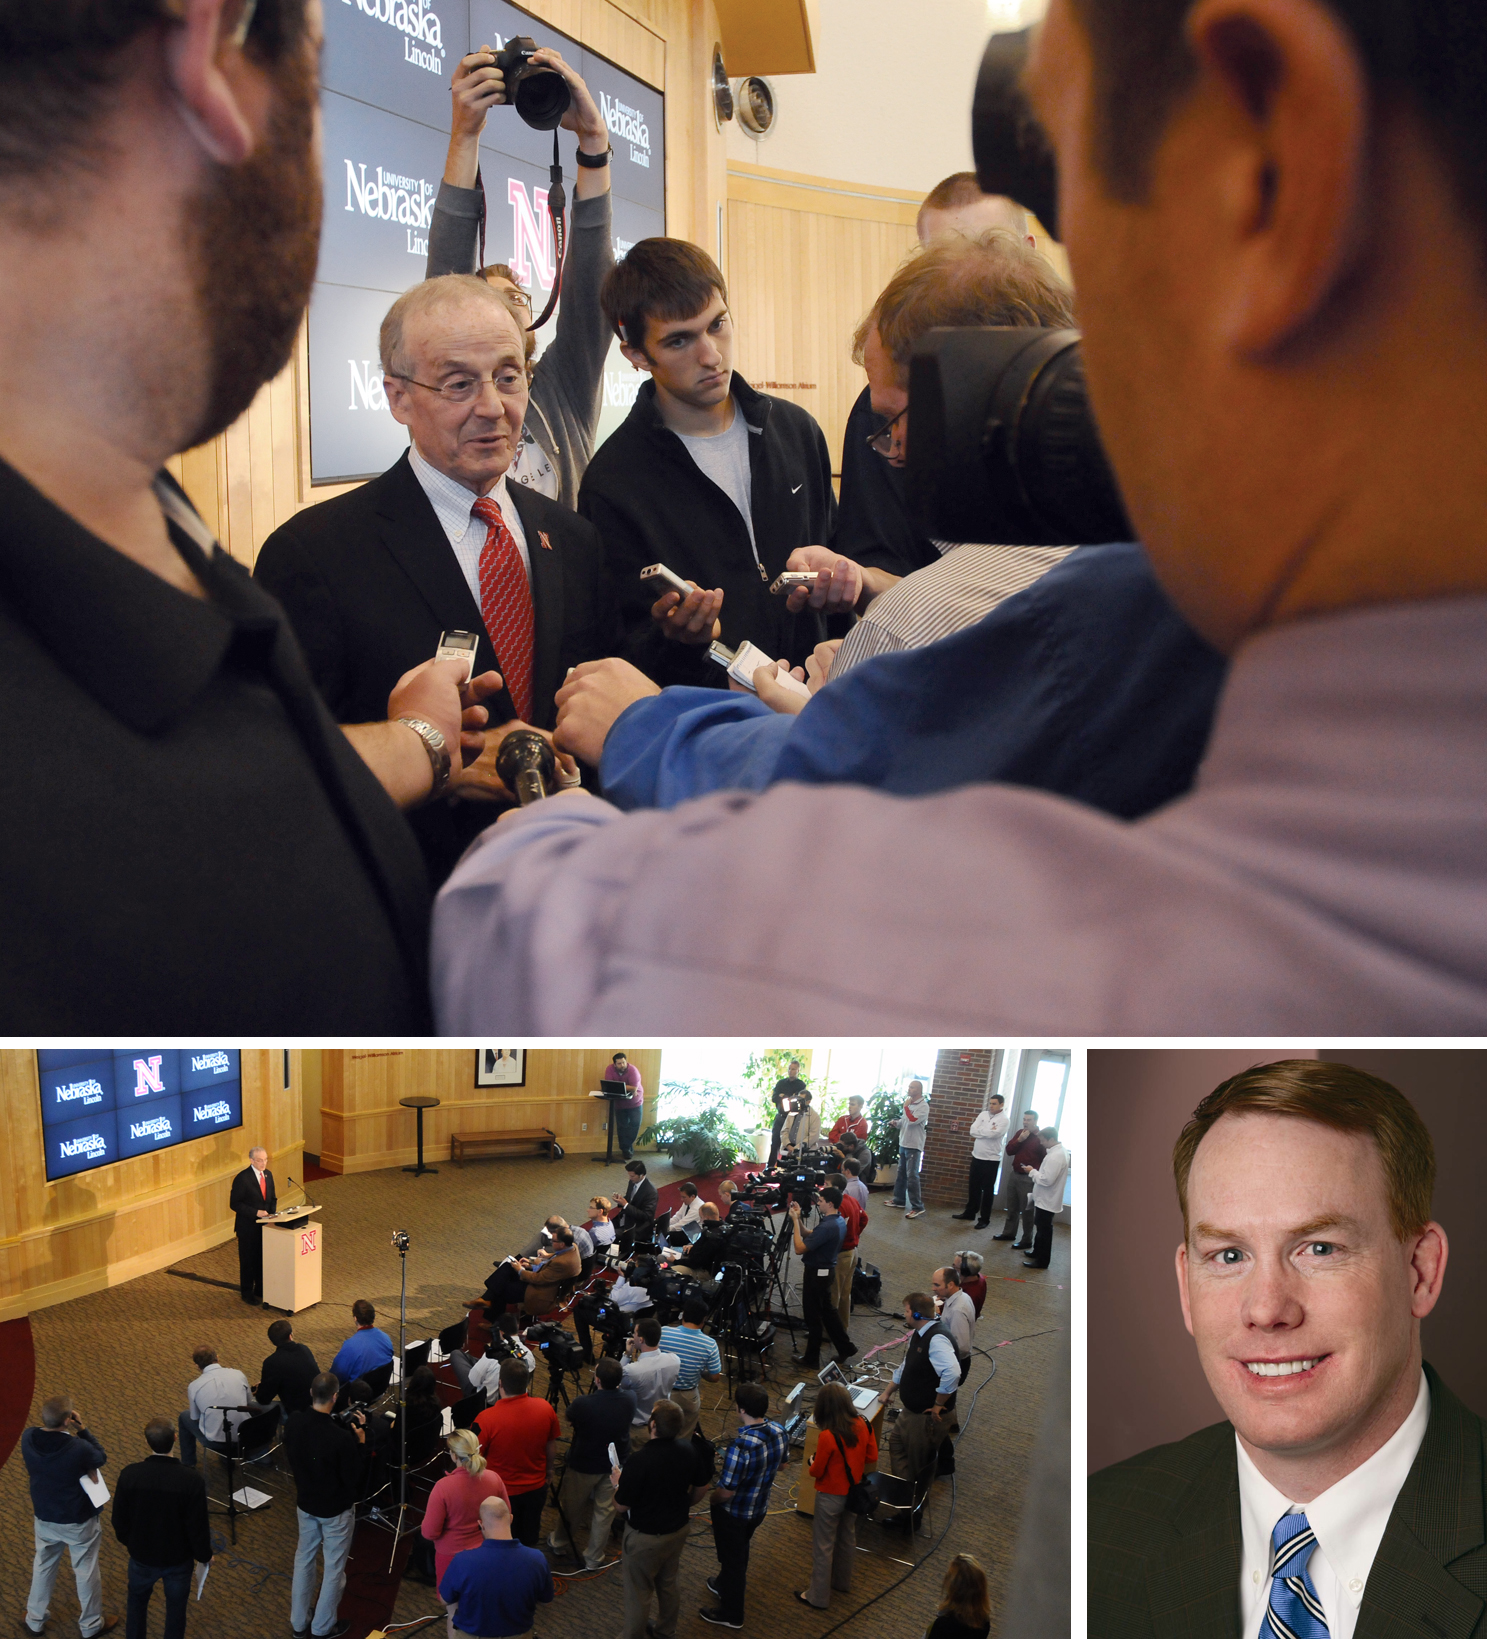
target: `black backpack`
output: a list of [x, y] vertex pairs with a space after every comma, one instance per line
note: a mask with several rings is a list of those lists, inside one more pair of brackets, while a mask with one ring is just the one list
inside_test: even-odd
[[879, 1268], [860, 1261], [852, 1274], [851, 1293], [851, 1304], [877, 1308], [881, 1306], [882, 1277]]

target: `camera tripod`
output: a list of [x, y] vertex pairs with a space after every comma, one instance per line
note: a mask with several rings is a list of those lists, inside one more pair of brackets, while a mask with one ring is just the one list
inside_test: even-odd
[[404, 1537], [416, 1534], [418, 1528], [408, 1517], [410, 1512], [421, 1514], [422, 1510], [411, 1510], [407, 1500], [407, 1431], [406, 1398], [407, 1381], [406, 1360], [406, 1260], [411, 1240], [406, 1231], [393, 1230], [390, 1243], [399, 1254], [401, 1267], [398, 1357], [397, 1425], [399, 1448], [397, 1471], [397, 1510], [390, 1523], [379, 1508], [375, 1508], [366, 1516], [371, 1524], [392, 1532], [393, 1548], [389, 1563], [389, 1574], [395, 1564], [399, 1544]]

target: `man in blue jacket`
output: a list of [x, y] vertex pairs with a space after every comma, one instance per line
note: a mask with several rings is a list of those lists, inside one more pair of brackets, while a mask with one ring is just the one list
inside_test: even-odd
[[23, 1622], [28, 1632], [38, 1635], [44, 1632], [53, 1588], [64, 1549], [70, 1552], [80, 1606], [79, 1627], [84, 1639], [110, 1631], [119, 1625], [119, 1616], [103, 1614], [99, 1555], [101, 1536], [101, 1509], [83, 1488], [84, 1477], [96, 1477], [106, 1461], [105, 1450], [84, 1426], [66, 1395], [49, 1398], [41, 1407], [41, 1427], [26, 1429], [20, 1445], [29, 1481], [34, 1518], [35, 1553], [31, 1586]]

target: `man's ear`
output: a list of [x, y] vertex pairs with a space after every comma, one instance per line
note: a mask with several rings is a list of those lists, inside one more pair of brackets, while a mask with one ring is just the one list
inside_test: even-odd
[[1412, 1287], [1412, 1317], [1421, 1320], [1433, 1310], [1442, 1289], [1449, 1250], [1446, 1234], [1441, 1225], [1431, 1221], [1416, 1238], [1410, 1260]]
[[1189, 1296], [1187, 1250], [1185, 1240], [1176, 1251], [1175, 1264], [1181, 1305], [1185, 1327], [1191, 1336], [1193, 1332]]
[[622, 341], [620, 350], [624, 358], [637, 370], [649, 374], [653, 367], [652, 362], [644, 350]]
[[396, 422], [406, 426], [411, 424], [411, 394], [406, 383], [398, 377], [384, 373], [383, 380], [384, 395], [387, 401], [389, 411]]
[[245, 0], [176, 0], [176, 19], [165, 35], [165, 55], [171, 88], [189, 128], [212, 160], [221, 165], [239, 165], [251, 156], [258, 141], [252, 116], [261, 115], [266, 97], [263, 76], [246, 63], [238, 36]]
[[1223, 225], [1232, 250], [1224, 324], [1226, 342], [1239, 354], [1263, 354], [1284, 345], [1314, 319], [1348, 275], [1363, 237], [1370, 96], [1366, 71], [1352, 36], [1331, 7], [1318, 0], [1200, 0], [1188, 17], [1187, 37], [1200, 69], [1199, 91], [1221, 99], [1206, 123], [1222, 146], [1211, 171], [1218, 184]]

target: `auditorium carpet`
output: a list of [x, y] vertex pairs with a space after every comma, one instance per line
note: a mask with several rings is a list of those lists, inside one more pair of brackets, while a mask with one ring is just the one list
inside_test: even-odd
[[[1033, 1470], [1047, 1385], [1070, 1315], [1068, 1230], [1059, 1225], [1049, 1271], [1024, 1271], [1020, 1254], [950, 1218], [948, 1205], [908, 1223], [875, 1191], [860, 1254], [883, 1272], [883, 1300], [891, 1309], [959, 1247], [975, 1246], [988, 1260], [989, 1298], [977, 1332], [978, 1356], [960, 1398], [956, 1477], [935, 1484], [926, 1528], [915, 1539], [868, 1521], [860, 1527], [854, 1591], [818, 1614], [797, 1604], [791, 1594], [809, 1579], [811, 1521], [794, 1510], [800, 1450], [779, 1473], [769, 1518], [754, 1537], [745, 1632], [816, 1639], [847, 1619], [856, 1637], [918, 1639], [934, 1613], [945, 1563], [955, 1551], [975, 1552], [991, 1573], [994, 1636], [1009, 1587], [1023, 1495]], [[396, 1227], [412, 1236], [407, 1268], [410, 1342], [461, 1317], [461, 1300], [478, 1294], [494, 1257], [525, 1245], [549, 1210], [580, 1222], [590, 1194], [620, 1190], [623, 1171], [573, 1155], [553, 1164], [541, 1159], [475, 1162], [420, 1178], [397, 1170], [323, 1179], [310, 1187], [324, 1207], [325, 1301], [295, 1318], [296, 1335], [326, 1366], [350, 1327], [349, 1304], [368, 1297], [396, 1341], [399, 1265], [388, 1239]], [[194, 1346], [205, 1341], [256, 1382], [273, 1314], [246, 1309], [237, 1295], [235, 1246], [230, 1242], [177, 1267], [221, 1286], [162, 1272], [32, 1315], [36, 1376], [28, 1417], [50, 1393], [68, 1391], [109, 1455], [105, 1479], [146, 1454], [141, 1431], [149, 1417], [182, 1410]], [[212, 1516], [217, 1549], [202, 1601], [192, 1606], [187, 1630], [205, 1639], [274, 1639], [289, 1635], [289, 1593], [296, 1532], [293, 1481], [276, 1473], [263, 1484], [275, 1497], [268, 1507], [240, 1519], [234, 1548], [221, 1515]], [[385, 1577], [393, 1539], [361, 1525], [343, 1615], [355, 1621], [348, 1639], [362, 1639], [373, 1622], [411, 1623], [442, 1608], [431, 1588]], [[622, 1598], [618, 1569], [558, 1579], [558, 1598], [536, 1618], [539, 1639], [590, 1639], [620, 1631]], [[25, 1471], [17, 1448], [0, 1469], [0, 1611], [14, 1624], [28, 1587], [32, 1536]], [[704, 1501], [683, 1564], [680, 1639], [712, 1632], [696, 1615], [716, 1566]], [[124, 1614], [126, 1559], [105, 1520], [102, 1558], [106, 1610]], [[906, 1332], [900, 1319], [858, 1309], [851, 1334], [863, 1352]], [[77, 1597], [64, 1561], [47, 1632], [76, 1633]], [[782, 1329], [770, 1374], [771, 1391], [782, 1395], [799, 1377]], [[724, 1382], [704, 1386], [704, 1430], [719, 1435], [728, 1412]], [[662, 1156], [650, 1164], [658, 1186], [682, 1177]], [[159, 1593], [152, 1603], [150, 1635], [164, 1631]], [[213, 1458], [207, 1472], [214, 1497], [225, 1491]], [[925, 1563], [901, 1587], [893, 1586], [918, 1560]]]

